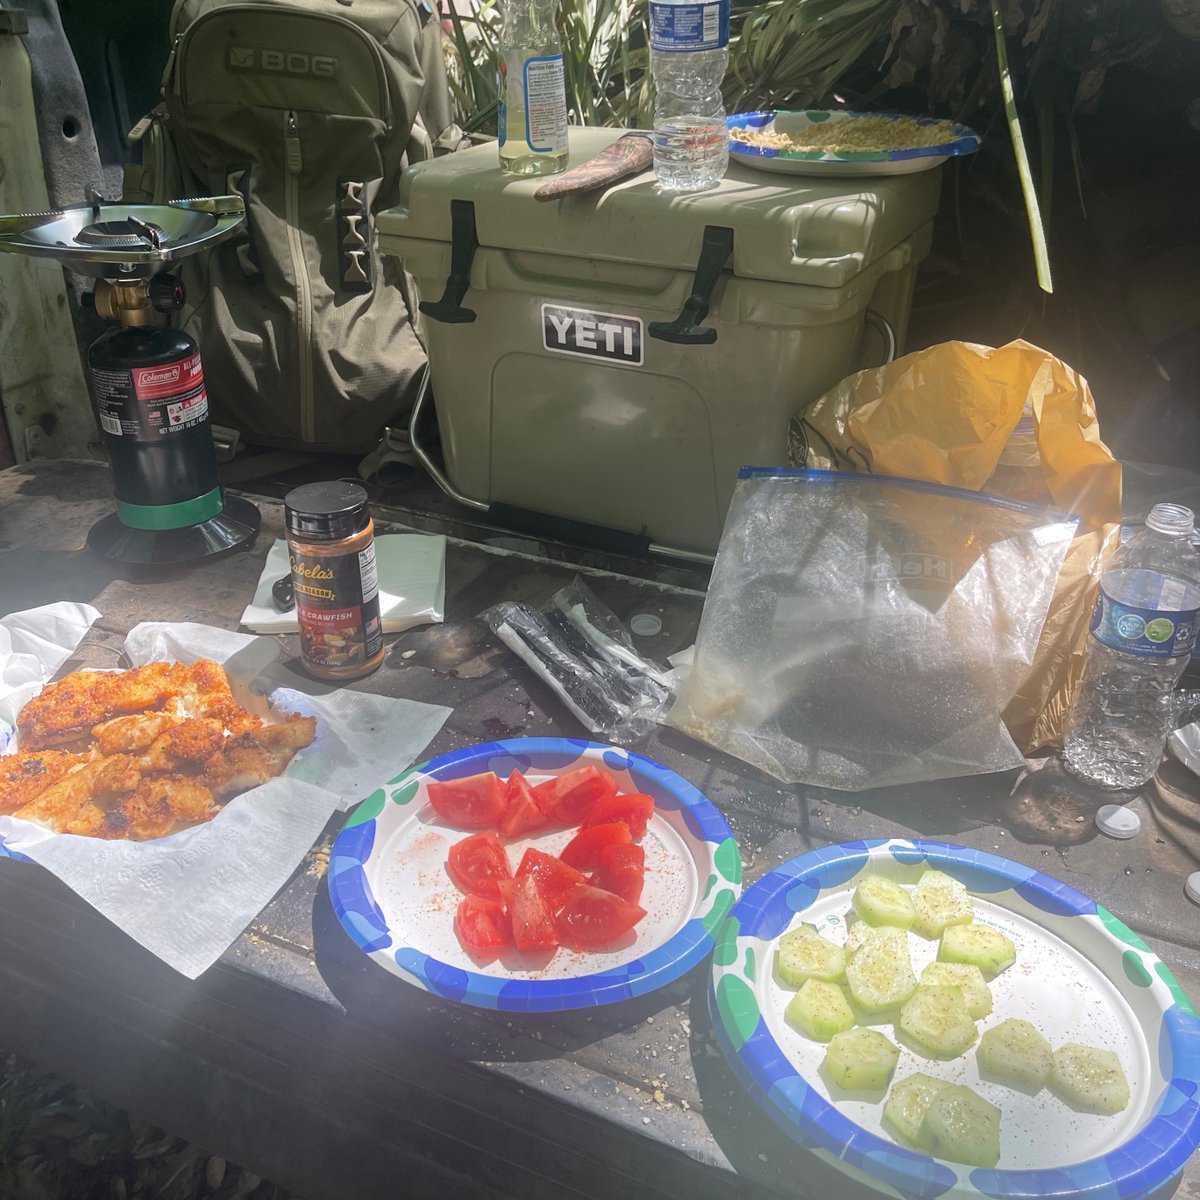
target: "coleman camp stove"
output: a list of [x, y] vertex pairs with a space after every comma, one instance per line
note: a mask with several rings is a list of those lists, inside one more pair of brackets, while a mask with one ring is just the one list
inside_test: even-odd
[[96, 524], [88, 534], [88, 547], [108, 560], [130, 564], [180, 563], [216, 557], [247, 545], [257, 534], [261, 516], [253, 504], [236, 497], [221, 496], [200, 355], [194, 339], [162, 324], [160, 316], [182, 306], [184, 287], [165, 271], [178, 259], [211, 248], [233, 235], [245, 221], [242, 197], [228, 196], [173, 201], [161, 206], [108, 203], [89, 192], [89, 203], [57, 211], [0, 217], [0, 250], [56, 259], [72, 271], [96, 279], [95, 290], [84, 297], [103, 316], [120, 323], [89, 346], [87, 357], [91, 393], [112, 469], [117, 511]]

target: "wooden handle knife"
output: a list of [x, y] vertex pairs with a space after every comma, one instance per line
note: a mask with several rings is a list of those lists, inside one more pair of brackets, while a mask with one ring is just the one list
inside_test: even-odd
[[651, 165], [653, 157], [653, 145], [651, 135], [643, 132], [625, 134], [589, 160], [543, 183], [533, 194], [537, 201], [547, 201], [604, 187], [642, 171]]

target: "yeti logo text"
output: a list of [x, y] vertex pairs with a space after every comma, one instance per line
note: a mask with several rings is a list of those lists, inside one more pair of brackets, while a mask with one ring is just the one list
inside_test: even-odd
[[550, 351], [632, 365], [641, 365], [643, 361], [643, 325], [640, 319], [620, 315], [547, 304], [542, 304], [543, 347]]
[[329, 56], [315, 55], [292, 51], [246, 47], [230, 47], [228, 61], [231, 69], [249, 72], [330, 79], [336, 78], [338, 59]]

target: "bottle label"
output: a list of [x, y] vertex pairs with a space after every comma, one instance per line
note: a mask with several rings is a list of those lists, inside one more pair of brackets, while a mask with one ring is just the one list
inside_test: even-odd
[[137, 442], [156, 442], [194, 427], [208, 418], [208, 406], [200, 355], [197, 351], [187, 357], [152, 366], [133, 368], [127, 371], [91, 368], [90, 373], [99, 424], [105, 433], [118, 437], [128, 437]]
[[651, 0], [649, 7], [651, 49], [660, 52], [697, 52], [723, 49], [727, 46], [729, 38], [730, 0], [711, 0], [705, 3], [673, 4]]
[[1158, 607], [1148, 608], [1124, 604], [1107, 595], [1102, 584], [1090, 623], [1091, 633], [1104, 645], [1121, 652], [1147, 658], [1171, 658], [1190, 655], [1196, 643], [1199, 624], [1197, 609], [1185, 610], [1169, 607], [1184, 599], [1186, 586], [1176, 580], [1167, 578], [1163, 580]]
[[288, 545], [302, 652], [305, 659], [319, 667], [336, 668], [364, 663], [377, 653], [383, 642], [374, 547], [371, 543], [365, 549], [338, 555], [311, 555], [293, 545]]
[[559, 153], [567, 149], [567, 124], [563, 59], [561, 54], [526, 58], [523, 64], [521, 84], [523, 91], [522, 99], [525, 118], [524, 138], [531, 150], [540, 153]]

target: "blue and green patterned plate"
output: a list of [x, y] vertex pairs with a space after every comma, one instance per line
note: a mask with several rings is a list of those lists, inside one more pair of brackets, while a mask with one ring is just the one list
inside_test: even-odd
[[[520, 1012], [554, 1011], [602, 1005], [645, 994], [680, 976], [711, 952], [714, 934], [740, 892], [741, 866], [737, 845], [724, 818], [698, 790], [680, 776], [645, 757], [623, 749], [574, 739], [530, 738], [491, 742], [444, 754], [405, 773], [364, 800], [351, 814], [335, 842], [328, 867], [329, 891], [336, 914], [352, 940], [375, 961], [414, 985], [452, 1000], [490, 1009]], [[459, 895], [443, 867], [449, 847], [467, 834], [442, 823], [425, 800], [428, 779], [452, 779], [491, 771], [505, 779], [516, 768], [535, 783], [591, 763], [602, 766], [617, 778], [621, 790], [648, 793], [657, 805], [641, 842], [646, 852], [646, 880], [640, 903], [648, 913], [631, 935], [604, 951], [528, 955], [512, 950], [494, 961], [478, 962], [461, 947], [452, 928]], [[512, 868], [531, 844], [557, 854], [576, 830], [562, 829], [507, 843]]]
[[[1001, 1198], [1076, 1196], [1113, 1200], [1144, 1196], [1179, 1172], [1200, 1141], [1200, 1020], [1178, 982], [1140, 939], [1110, 913], [1074, 889], [1040, 872], [986, 852], [936, 842], [871, 840], [839, 844], [801, 855], [756, 881], [735, 905], [717, 938], [709, 999], [719, 1042], [748, 1092], [794, 1140], [878, 1192], [900, 1197], [985, 1196]], [[956, 877], [973, 893], [976, 918], [1003, 930], [1016, 943], [1016, 963], [991, 982], [993, 1013], [978, 1024], [981, 1031], [1009, 1016], [1031, 1020], [1055, 1047], [1069, 1040], [1112, 1049], [1120, 1058], [1132, 1095], [1126, 1110], [1111, 1117], [1075, 1112], [1045, 1088], [1034, 1097], [979, 1078], [973, 1050], [950, 1062], [925, 1059], [903, 1045], [893, 1080], [917, 1070], [969, 1086], [1001, 1109], [1001, 1159], [994, 1170], [941, 1161], [897, 1143], [881, 1124], [883, 1099], [831, 1088], [819, 1068], [826, 1048], [789, 1027], [782, 1014], [792, 993], [781, 986], [773, 971], [774, 944], [782, 933], [803, 922], [815, 924], [832, 941], [843, 941], [851, 898], [859, 876], [869, 871], [911, 885], [928, 865]], [[934, 957], [937, 944], [909, 935], [915, 970]]]
[[[948, 158], [974, 153], [982, 143], [979, 135], [964, 125], [922, 117], [914, 118], [919, 125], [945, 125], [951, 138], [934, 145], [903, 147], [892, 149], [833, 152], [819, 149], [795, 149], [758, 146], [731, 136], [729, 142], [730, 159], [756, 169], [789, 174], [817, 176], [876, 176], [914, 173], [935, 167]], [[835, 110], [799, 110], [795, 111], [761, 111], [736, 114], [726, 118], [727, 129], [764, 129], [790, 136], [816, 125], [834, 125], [873, 117], [898, 122], [904, 114], [869, 113]]]

